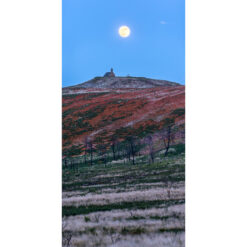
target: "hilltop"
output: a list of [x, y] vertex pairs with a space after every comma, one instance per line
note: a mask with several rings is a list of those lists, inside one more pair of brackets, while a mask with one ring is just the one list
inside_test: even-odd
[[181, 85], [177, 83], [164, 80], [151, 79], [143, 77], [109, 77], [106, 76], [102, 77], [96, 77], [91, 80], [79, 84], [74, 86], [67, 87], [63, 89], [65, 91], [71, 89], [94, 88], [109, 88], [113, 89], [122, 88], [145, 88], [164, 87], [177, 86]]

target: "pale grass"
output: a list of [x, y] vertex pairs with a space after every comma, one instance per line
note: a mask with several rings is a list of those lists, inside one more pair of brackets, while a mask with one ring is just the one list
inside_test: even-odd
[[[172, 228], [184, 228], [184, 204], [180, 205], [175, 205], [171, 206], [166, 209], [162, 208], [154, 208], [142, 210], [115, 210], [103, 212], [96, 212], [84, 215], [71, 216], [64, 218], [65, 230], [72, 231], [82, 231], [87, 228], [94, 227], [98, 229], [104, 227], [113, 228], [117, 231], [119, 231], [124, 227], [144, 227], [151, 232], [156, 230], [161, 227]], [[149, 218], [154, 216], [159, 217], [170, 216], [170, 218], [163, 220], [154, 220]], [[141, 217], [145, 219], [132, 220], [128, 220], [132, 217]], [[174, 215], [178, 216], [180, 218], [174, 218]], [[84, 220], [87, 218], [89, 221]]]
[[63, 201], [63, 206], [70, 206], [91, 205], [103, 205], [122, 202], [135, 201], [141, 201], [160, 200], [164, 200], [177, 199], [175, 200], [183, 199], [185, 195], [184, 190], [184, 188], [170, 188], [172, 189], [164, 188], [155, 188], [157, 189], [152, 189], [140, 191], [135, 191], [115, 193], [93, 194], [88, 194], [84, 196], [76, 196], [68, 198], [64, 198]]
[[185, 238], [184, 233], [167, 233], [157, 234], [151, 233], [153, 234], [143, 234], [135, 236], [136, 235], [117, 235], [116, 240], [113, 240], [115, 236], [114, 234], [110, 235], [99, 235], [83, 234], [79, 236], [76, 236], [73, 238], [71, 247], [94, 247], [98, 246], [107, 247], [184, 247]]

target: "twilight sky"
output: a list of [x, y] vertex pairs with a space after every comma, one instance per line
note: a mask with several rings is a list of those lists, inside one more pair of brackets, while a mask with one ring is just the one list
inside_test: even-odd
[[[116, 76], [126, 76], [126, 75], [168, 80], [185, 84], [185, 0], [62, 0], [62, 75], [63, 87], [77, 84], [88, 80], [98, 76], [102, 76], [113, 67]], [[118, 28], [123, 25], [127, 25], [131, 31], [130, 37], [125, 38], [119, 37]]]

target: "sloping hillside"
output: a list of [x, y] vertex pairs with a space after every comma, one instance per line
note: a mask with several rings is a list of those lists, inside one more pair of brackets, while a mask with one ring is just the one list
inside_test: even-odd
[[130, 87], [112, 88], [113, 77], [110, 78], [104, 78], [105, 83], [86, 84], [89, 88], [84, 88], [79, 85], [63, 89], [63, 139], [62, 186], [63, 194], [62, 205], [63, 225], [62, 232], [63, 246], [112, 247], [140, 246], [145, 247], [155, 246], [184, 247], [185, 223], [185, 173], [184, 144], [185, 90], [184, 86], [173, 84], [162, 86], [157, 85], [150, 87], [150, 82], [137, 81]]
[[[127, 135], [134, 135], [143, 138], [148, 134], [156, 132], [162, 128], [168, 118], [174, 119], [176, 126], [181, 129], [184, 129], [185, 99], [185, 87], [175, 83], [170, 84], [170, 82], [165, 86], [160, 86], [166, 81], [160, 81], [160, 85], [151, 87], [151, 82], [149, 81], [145, 84], [143, 81], [137, 80], [131, 84], [131, 87], [119, 88], [114, 88], [114, 78], [104, 78], [105, 83], [97, 81], [90, 81], [84, 84], [80, 84], [76, 86], [63, 89], [63, 152], [64, 156], [72, 156], [81, 154], [83, 149], [83, 141], [87, 136], [92, 139], [94, 144], [102, 143], [109, 143], [113, 136], [117, 136], [122, 141]], [[123, 78], [124, 82], [130, 78]]]

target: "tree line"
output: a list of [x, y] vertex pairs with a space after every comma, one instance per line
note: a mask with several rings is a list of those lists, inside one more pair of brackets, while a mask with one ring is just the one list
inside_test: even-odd
[[97, 157], [100, 162], [106, 165], [110, 157], [114, 161], [121, 159], [126, 160], [134, 165], [136, 164], [136, 157], [139, 155], [142, 148], [145, 148], [149, 158], [149, 163], [154, 163], [155, 155], [156, 151], [154, 146], [155, 140], [160, 140], [163, 145], [164, 152], [163, 157], [165, 159], [171, 146], [174, 142], [175, 136], [178, 132], [184, 139], [184, 130], [179, 132], [175, 124], [173, 119], [167, 119], [166, 123], [162, 129], [153, 133], [149, 133], [145, 138], [141, 139], [137, 136], [133, 135], [127, 135], [124, 140], [119, 141], [121, 139], [116, 136], [114, 134], [106, 144], [102, 139], [96, 143], [94, 143], [92, 138], [86, 135], [83, 139], [83, 143], [84, 151], [83, 160], [79, 159], [72, 159], [68, 157], [64, 158], [63, 163], [66, 167], [74, 167], [80, 163], [88, 164], [92, 166]]

